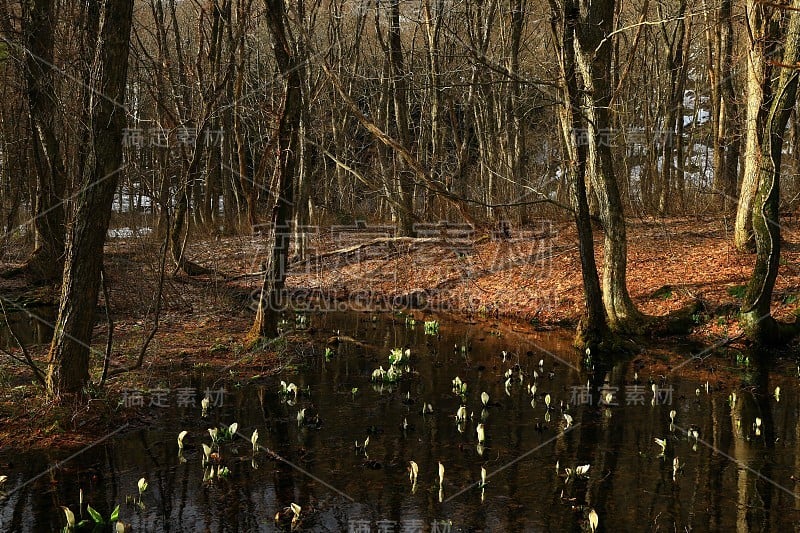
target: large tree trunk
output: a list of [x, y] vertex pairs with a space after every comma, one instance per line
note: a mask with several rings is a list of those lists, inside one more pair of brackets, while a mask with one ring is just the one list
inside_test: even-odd
[[106, 0], [102, 13], [100, 40], [94, 65], [93, 88], [89, 116], [91, 132], [91, 146], [87, 154], [80, 191], [77, 197], [77, 209], [68, 238], [59, 310], [49, 354], [48, 394], [52, 397], [80, 391], [88, 382], [90, 346], [103, 258], [103, 248], [111, 213], [111, 207], [122, 163], [123, 131], [126, 121], [126, 110], [124, 105], [130, 34], [134, 0]]
[[638, 329], [642, 316], [635, 307], [629, 296], [626, 279], [627, 255], [626, 229], [621, 199], [614, 170], [610, 145], [603, 137], [611, 132], [608, 104], [611, 96], [611, 63], [612, 41], [606, 37], [612, 32], [614, 13], [614, 0], [579, 0], [579, 19], [576, 35], [576, 62], [583, 82], [584, 112], [588, 125], [587, 132], [588, 148], [587, 171], [594, 184], [598, 200], [599, 213], [605, 232], [604, 239], [603, 300], [609, 326], [614, 330]]
[[255, 320], [249, 336], [252, 341], [261, 338], [273, 338], [277, 336], [280, 312], [286, 305], [285, 283], [291, 232], [289, 226], [292, 220], [294, 207], [294, 178], [298, 162], [299, 127], [302, 114], [302, 80], [298, 69], [296, 52], [289, 38], [283, 0], [265, 0], [267, 22], [272, 36], [275, 55], [279, 70], [287, 82], [277, 134], [277, 161], [270, 190], [274, 201], [271, 222], [272, 251], [263, 283]]
[[[580, 109], [580, 100], [575, 69], [574, 35], [577, 22], [577, 8], [574, 0], [565, 0], [562, 9], [552, 0], [551, 5], [553, 16], [553, 32], [560, 45], [558, 52], [562, 78], [562, 104], [559, 109], [559, 115], [566, 152], [568, 157], [567, 168], [574, 218], [577, 227], [585, 303], [585, 312], [576, 339], [576, 345], [581, 349], [596, 349], [608, 333], [600, 283], [594, 253], [594, 245], [586, 186], [586, 164], [587, 150], [585, 144], [578, 141], [576, 136], [583, 130]], [[563, 25], [559, 28], [554, 24], [560, 19]]]
[[765, 17], [764, 6], [756, 0], [747, 0], [747, 23], [750, 30], [750, 40], [747, 52], [746, 77], [746, 97], [745, 144], [743, 176], [737, 209], [734, 233], [734, 244], [738, 251], [745, 252], [753, 251], [752, 213], [758, 188], [759, 169], [761, 163], [764, 122], [769, 108], [771, 97], [770, 67], [764, 57], [771, 52], [777, 39], [777, 23]]
[[37, 178], [37, 189], [34, 222], [36, 233], [36, 249], [24, 268], [37, 280], [55, 280], [61, 275], [63, 268], [65, 237], [65, 211], [63, 202], [66, 185], [66, 175], [60, 143], [56, 135], [56, 124], [59, 100], [55, 92], [53, 61], [54, 52], [55, 0], [35, 0], [31, 2], [23, 2], [23, 7], [26, 11], [24, 19], [24, 38], [27, 51], [24, 62], [33, 150], [33, 156]]
[[796, 102], [796, 92], [799, 74], [796, 66], [800, 58], [800, 12], [800, 0], [794, 0], [781, 64], [777, 68], [781, 69], [763, 132], [761, 156], [756, 178], [758, 185], [753, 208], [752, 222], [756, 248], [756, 261], [744, 300], [741, 317], [743, 327], [749, 338], [757, 343], [780, 342], [781, 336], [770, 311], [772, 294], [779, 267], [781, 234], [779, 221], [780, 177], [783, 141], [789, 117]]

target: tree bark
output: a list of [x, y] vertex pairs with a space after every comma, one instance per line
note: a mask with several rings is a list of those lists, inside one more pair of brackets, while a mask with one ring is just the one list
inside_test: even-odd
[[89, 380], [89, 354], [103, 258], [103, 249], [122, 160], [123, 129], [126, 122], [126, 111], [124, 103], [133, 8], [134, 0], [106, 0], [103, 8], [99, 42], [93, 68], [93, 94], [88, 115], [91, 131], [91, 146], [88, 151], [80, 191], [77, 196], [77, 209], [68, 238], [59, 310], [49, 354], [48, 395], [58, 399], [62, 394], [79, 392]]
[[58, 99], [55, 88], [53, 65], [54, 57], [54, 36], [56, 17], [54, 0], [36, 0], [22, 3], [25, 15], [24, 39], [27, 50], [24, 61], [30, 124], [32, 135], [32, 149], [37, 179], [37, 189], [34, 222], [36, 233], [36, 249], [23, 269], [39, 280], [56, 280], [63, 272], [65, 239], [65, 210], [63, 202], [66, 185], [66, 175], [61, 144], [56, 134], [58, 110]]
[[588, 143], [587, 171], [590, 176], [598, 198], [599, 215], [605, 231], [604, 240], [604, 265], [602, 282], [603, 300], [609, 326], [613, 330], [635, 330], [641, 325], [642, 317], [629, 296], [626, 279], [627, 257], [626, 229], [622, 204], [613, 165], [610, 143], [606, 141], [612, 129], [609, 114], [612, 42], [608, 36], [612, 30], [614, 14], [614, 0], [579, 0], [578, 5], [579, 16], [576, 34], [576, 62], [583, 84], [584, 112], [588, 126], [586, 131]]
[[750, 38], [749, 47], [747, 51], [746, 77], [745, 146], [743, 175], [736, 215], [734, 234], [734, 245], [740, 252], [752, 252], [754, 248], [752, 216], [755, 199], [758, 190], [759, 168], [761, 161], [764, 124], [771, 100], [771, 68], [765, 58], [771, 51], [777, 38], [777, 23], [765, 15], [763, 5], [756, 0], [747, 0], [747, 22]]
[[[561, 82], [562, 104], [559, 109], [559, 115], [567, 160], [567, 175], [578, 235], [580, 259], [585, 301], [585, 313], [575, 340], [576, 346], [580, 349], [597, 349], [603, 339], [607, 337], [608, 331], [599, 277], [594, 254], [594, 244], [586, 186], [586, 164], [587, 150], [584, 142], [578, 142], [577, 135], [583, 130], [576, 72], [574, 47], [575, 31], [578, 21], [576, 4], [574, 0], [565, 0], [562, 8], [555, 0], [551, 0], [553, 34], [559, 44], [558, 54], [561, 71]], [[556, 23], [559, 19], [562, 23], [560, 29]]]
[[752, 213], [752, 222], [756, 251], [756, 261], [745, 296], [741, 316], [743, 328], [750, 339], [760, 344], [781, 342], [783, 336], [778, 325], [771, 316], [771, 299], [779, 267], [781, 230], [779, 220], [780, 180], [783, 140], [789, 118], [795, 105], [799, 71], [797, 65], [800, 58], [800, 11], [800, 0], [793, 0], [782, 61], [781, 69], [774, 89], [772, 102], [764, 126], [760, 163], [756, 175], [758, 186]]
[[[411, 136], [409, 128], [409, 119], [407, 95], [406, 77], [400, 30], [400, 0], [391, 0], [391, 19], [389, 33], [389, 53], [395, 126], [398, 140], [407, 150], [411, 152]], [[399, 235], [410, 236], [414, 235], [413, 182], [410, 172], [399, 155], [395, 153], [395, 178], [399, 209], [397, 209], [398, 229]]]
[[289, 36], [283, 0], [265, 0], [267, 22], [271, 32], [275, 56], [279, 71], [287, 82], [277, 134], [277, 159], [270, 190], [274, 201], [271, 220], [272, 224], [271, 232], [272, 250], [262, 285], [256, 317], [249, 335], [251, 342], [261, 338], [273, 338], [277, 336], [281, 310], [286, 306], [285, 280], [287, 271], [291, 231], [290, 224], [292, 220], [294, 207], [294, 179], [298, 161], [299, 127], [302, 114], [302, 81], [297, 63], [297, 55]]

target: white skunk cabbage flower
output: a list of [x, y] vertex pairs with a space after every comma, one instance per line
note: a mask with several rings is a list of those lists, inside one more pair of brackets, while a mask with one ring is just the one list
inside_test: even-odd
[[666, 439], [662, 439], [656, 438], [655, 437], [654, 442], [661, 447], [662, 453], [663, 454], [666, 450], [667, 443]]
[[412, 485], [416, 485], [419, 469], [418, 464], [413, 460], [409, 462], [409, 478], [412, 484]]
[[476, 431], [479, 444], [480, 443], [484, 443], [485, 441], [485, 431], [484, 424], [481, 423], [476, 426]]
[[184, 437], [189, 433], [185, 430], [180, 432], [177, 438], [177, 439], [179, 450], [183, 450], [184, 444], [183, 446], [183, 441]]
[[256, 429], [255, 428], [250, 439], [253, 447], [253, 451], [255, 452], [256, 451], [258, 447], [257, 442], [259, 437], [258, 430]]
[[597, 528], [599, 524], [599, 518], [597, 512], [592, 508], [589, 512], [588, 517], [590, 528], [593, 533]]
[[76, 524], [75, 515], [68, 507], [62, 506], [67, 522], [67, 526], [71, 529], [75, 528]]

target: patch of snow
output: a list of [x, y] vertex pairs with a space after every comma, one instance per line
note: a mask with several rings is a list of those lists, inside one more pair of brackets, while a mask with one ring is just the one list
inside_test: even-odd
[[152, 233], [152, 228], [147, 227], [134, 229], [129, 227], [124, 227], [120, 228], [115, 228], [109, 229], [107, 234], [108, 238], [130, 238], [135, 236], [138, 237], [148, 235]]

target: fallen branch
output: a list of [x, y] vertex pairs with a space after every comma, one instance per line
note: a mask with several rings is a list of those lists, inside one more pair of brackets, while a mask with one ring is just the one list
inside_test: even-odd
[[389, 244], [402, 244], [417, 245], [443, 242], [440, 237], [428, 237], [422, 238], [402, 236], [396, 237], [379, 237], [367, 242], [339, 249], [321, 253], [311, 257], [294, 262], [291, 266], [314, 262], [330, 257], [338, 255], [350, 255], [373, 246]]

